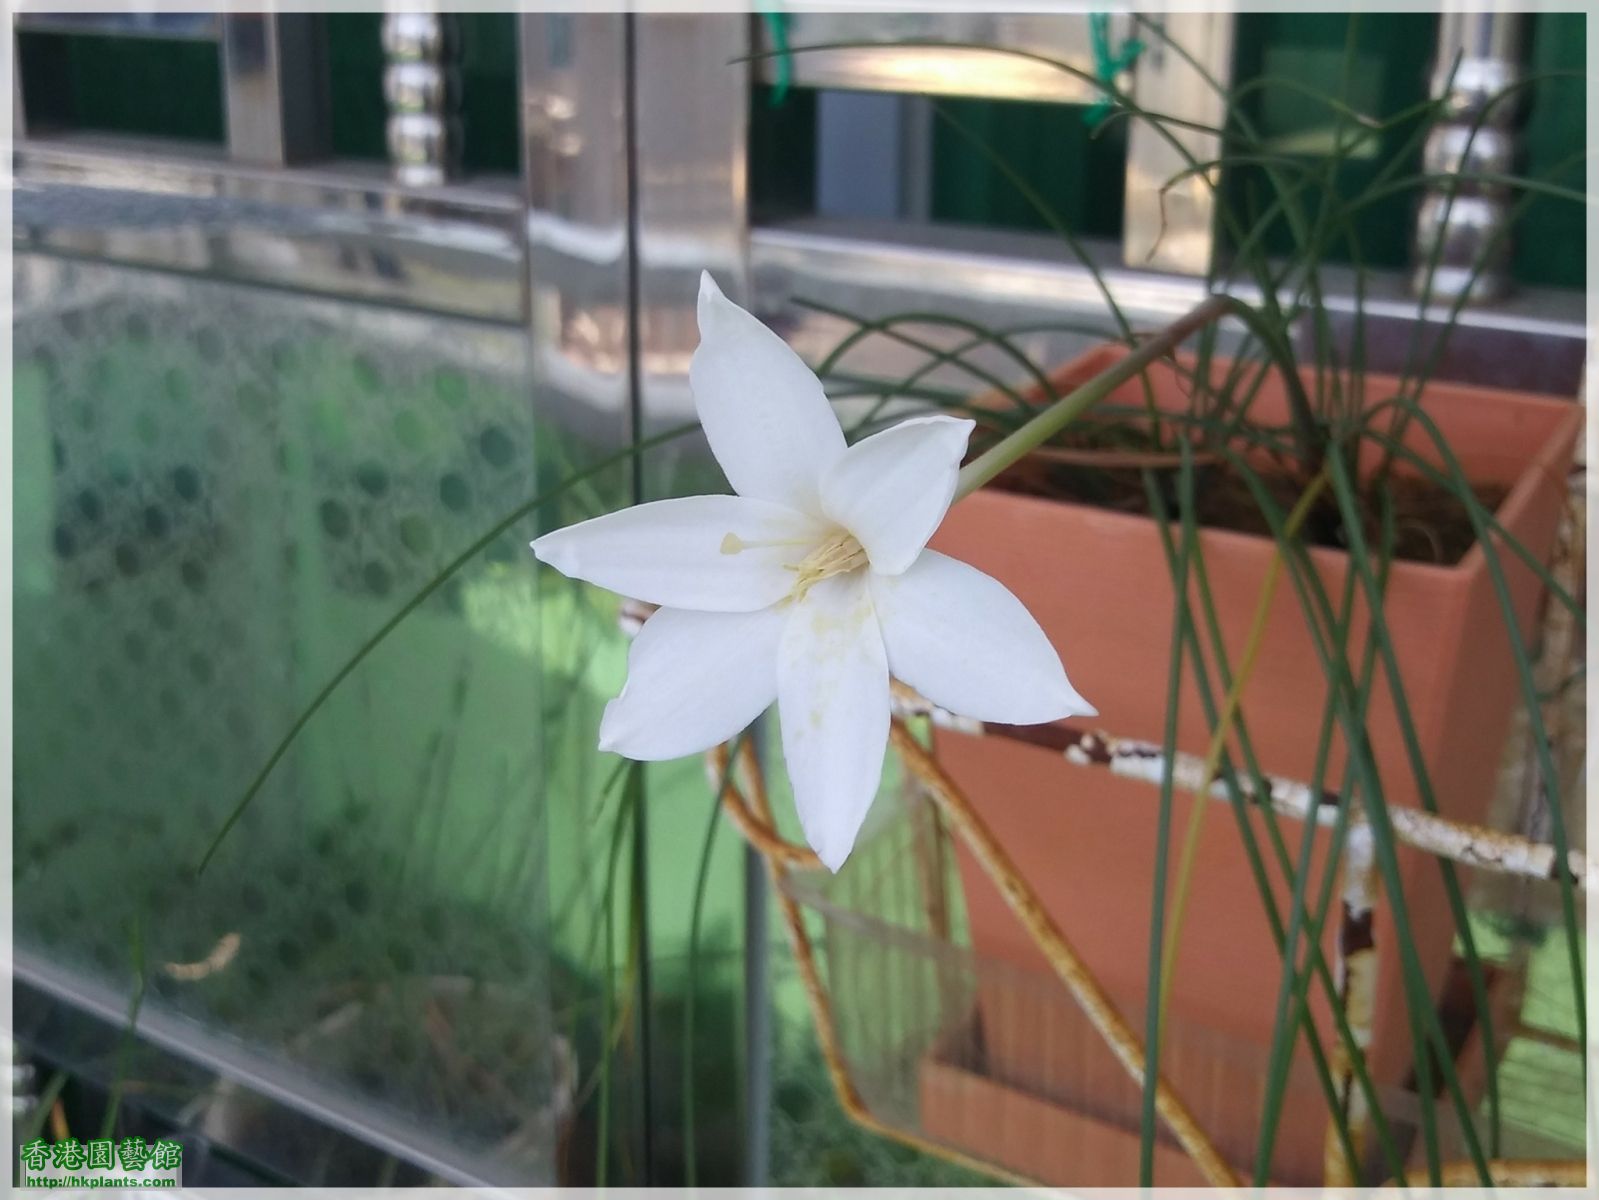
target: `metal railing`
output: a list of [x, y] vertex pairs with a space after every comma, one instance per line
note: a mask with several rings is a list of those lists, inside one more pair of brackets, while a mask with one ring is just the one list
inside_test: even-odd
[[[929, 123], [908, 109], [896, 160], [881, 164], [907, 209], [890, 222], [809, 220], [752, 228], [747, 207], [748, 90], [756, 78], [858, 93], [890, 91], [912, 107], [920, 94], [1083, 102], [1095, 95], [1087, 20], [1061, 17], [803, 14], [789, 17], [781, 56], [768, 24], [734, 15], [526, 14], [520, 18], [522, 178], [459, 177], [456, 137], [459, 81], [446, 22], [388, 23], [391, 171], [331, 159], [322, 25], [316, 16], [224, 14], [212, 27], [92, 26], [133, 36], [211, 36], [220, 47], [228, 124], [224, 159], [172, 146], [32, 128], [17, 105], [18, 247], [95, 257], [521, 324], [565, 365], [557, 376], [591, 382], [597, 363], [626, 358], [627, 328], [640, 324], [644, 377], [670, 412], [682, 408], [681, 366], [692, 343], [692, 275], [706, 267], [812, 345], [828, 324], [788, 303], [795, 294], [836, 307], [883, 311], [896, 295], [934, 295], [958, 312], [980, 302], [1034, 320], [1102, 321], [1104, 302], [1089, 273], [1044, 237], [963, 235], [922, 222]], [[1121, 242], [1094, 245], [1120, 304], [1155, 321], [1188, 307], [1216, 252], [1212, 182], [1195, 176], [1159, 194], [1184, 151], [1203, 161], [1217, 152], [1213, 135], [1179, 131], [1180, 149], [1140, 121], [1129, 129]], [[1505, 292], [1502, 275], [1463, 319], [1477, 337], [1440, 372], [1482, 377], [1494, 362], [1541, 362], [1538, 386], [1574, 391], [1583, 356], [1581, 297], [1542, 288]], [[1154, 36], [1122, 80], [1139, 104], [1213, 125], [1225, 116], [1205, 76], [1230, 77], [1234, 36], [1232, 15], [1168, 14], [1164, 34], [1190, 52], [1186, 59]], [[1364, 308], [1379, 327], [1370, 353], [1382, 367], [1384, 344], [1404, 345], [1419, 314], [1406, 271], [1373, 274]], [[1483, 229], [1456, 230], [1494, 196], [1459, 195], [1449, 213], [1450, 244], [1480, 244]], [[1493, 14], [1447, 38], [1439, 53], [1493, 34]], [[537, 299], [560, 311], [560, 333], [541, 330]], [[1353, 308], [1354, 282], [1327, 300], [1334, 314]], [[21, 29], [58, 29], [55, 17], [21, 14]], [[886, 44], [809, 53], [803, 47], [842, 41]], [[648, 302], [650, 319], [635, 322], [623, 294]], [[1502, 122], [1479, 135], [1497, 145], [1514, 134]], [[829, 176], [829, 143], [822, 137], [818, 174]], [[969, 49], [975, 43], [1007, 46], [1023, 56]], [[1453, 248], [1438, 282], [1447, 295]], [[1422, 215], [1442, 220], [1438, 195]], [[628, 255], [643, 269], [628, 284]]]

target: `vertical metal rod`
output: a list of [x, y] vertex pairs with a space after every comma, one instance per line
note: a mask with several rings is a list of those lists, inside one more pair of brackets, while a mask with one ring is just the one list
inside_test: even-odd
[[[1427, 138], [1422, 155], [1427, 174], [1507, 176], [1513, 171], [1518, 153], [1519, 97], [1505, 92], [1521, 79], [1520, 61], [1525, 15], [1497, 5], [1487, 11], [1469, 11], [1456, 0], [1440, 14], [1438, 44], [1431, 84], [1432, 97], [1445, 101], [1442, 117]], [[1433, 184], [1424, 195], [1416, 221], [1412, 289], [1443, 302], [1465, 295], [1474, 303], [1496, 299], [1509, 291], [1510, 238], [1502, 237], [1513, 198], [1508, 187], [1499, 181], [1443, 181]]]
[[324, 157], [330, 148], [331, 112], [323, 47], [323, 16], [318, 13], [230, 13], [221, 15], [221, 44], [228, 153], [234, 160], [280, 167]]
[[[1188, 154], [1201, 163], [1216, 158], [1222, 146], [1219, 136], [1188, 129], [1159, 130], [1149, 122], [1136, 119], [1128, 124], [1122, 257], [1129, 266], [1201, 276], [1209, 271], [1214, 256], [1216, 207], [1214, 172], [1190, 177], [1168, 190], [1163, 187], [1172, 176], [1189, 166]], [[1180, 113], [1194, 121], [1220, 127], [1227, 119], [1227, 101], [1196, 68], [1174, 51], [1172, 44], [1185, 48], [1190, 56], [1225, 88], [1231, 82], [1236, 16], [1231, 13], [1168, 12], [1157, 19], [1167, 38], [1146, 30], [1140, 34], [1146, 48], [1134, 68], [1133, 97], [1141, 107], [1158, 112]]]
[[[643, 434], [644, 400], [641, 271], [639, 242], [641, 237], [638, 126], [638, 89], [637, 14], [629, 14], [624, 21], [623, 44], [624, 66], [624, 127], [627, 237], [625, 254], [627, 289], [627, 365], [630, 438], [636, 443]], [[637, 505], [645, 500], [645, 475], [641, 456], [635, 454], [630, 460], [631, 501]]]
[[440, 186], [460, 173], [460, 124], [456, 109], [460, 93], [457, 67], [458, 35], [453, 18], [446, 14], [409, 11], [388, 13], [383, 18], [381, 38], [387, 62], [384, 74], [384, 94], [389, 110], [386, 128], [386, 140], [396, 182], [409, 186]]
[[[773, 1051], [770, 996], [769, 879], [764, 859], [753, 844], [745, 843], [743, 868], [744, 944], [743, 950], [745, 1034], [744, 1185], [763, 1188], [768, 1182]], [[755, 745], [752, 770], [765, 771], [764, 740], [770, 721], [763, 717], [750, 733]]]
[[20, 44], [14, 30], [12, 60], [13, 84], [12, 90], [13, 106], [12, 137], [14, 142], [20, 142], [27, 137], [27, 126], [22, 85]]
[[[643, 427], [642, 306], [641, 293], [639, 195], [637, 40], [639, 15], [630, 13], [623, 20], [623, 111], [626, 194], [626, 327], [629, 427], [629, 436], [636, 445]], [[642, 1182], [646, 1184], [658, 1183], [654, 1123], [653, 1016], [648, 905], [636, 911], [635, 943], [638, 957], [639, 1036]], [[632, 871], [636, 895], [648, 896], [648, 824], [644, 797], [634, 811]], [[641, 455], [630, 458], [630, 490], [633, 504], [641, 503], [645, 496], [645, 479]], [[684, 1047], [685, 1056], [692, 1054], [692, 1047]]]

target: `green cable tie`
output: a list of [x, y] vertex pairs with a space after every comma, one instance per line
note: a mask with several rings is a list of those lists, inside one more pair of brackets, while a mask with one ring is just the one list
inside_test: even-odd
[[776, 76], [770, 100], [770, 107], [779, 107], [786, 99], [791, 85], [792, 69], [792, 56], [789, 49], [787, 37], [788, 15], [777, 8], [763, 9], [761, 15], [775, 50]]
[[1095, 77], [1102, 86], [1099, 97], [1084, 114], [1084, 122], [1096, 130], [1113, 108], [1114, 102], [1109, 92], [1119, 74], [1134, 65], [1144, 49], [1144, 43], [1136, 37], [1125, 39], [1119, 51], [1112, 53], [1109, 36], [1109, 15], [1104, 13], [1091, 13], [1089, 19]]

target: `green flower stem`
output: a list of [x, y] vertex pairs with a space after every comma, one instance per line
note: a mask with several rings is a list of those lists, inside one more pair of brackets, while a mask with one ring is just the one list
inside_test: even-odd
[[961, 469], [954, 498], [958, 500], [990, 482], [1002, 472], [1039, 447], [1156, 360], [1175, 351], [1186, 338], [1224, 316], [1236, 317], [1260, 337], [1280, 369], [1287, 394], [1298, 453], [1308, 470], [1319, 472], [1323, 455], [1320, 435], [1291, 352], [1259, 313], [1230, 295], [1214, 294], [1129, 352], [1125, 357], [1051, 405]]

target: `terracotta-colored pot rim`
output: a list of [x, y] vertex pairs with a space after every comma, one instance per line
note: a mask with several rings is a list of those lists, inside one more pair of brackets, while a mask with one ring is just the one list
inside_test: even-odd
[[[1493, 515], [1502, 527], [1510, 528], [1521, 511], [1532, 501], [1540, 483], [1560, 473], [1555, 469], [1567, 440], [1578, 437], [1585, 414], [1584, 407], [1568, 397], [1527, 393], [1446, 381], [1432, 381], [1423, 388], [1420, 398], [1423, 408], [1443, 397], [1469, 395], [1531, 410], [1560, 411], [1560, 417], [1537, 451], [1517, 471], [1515, 480]], [[1143, 525], [1153, 521], [1148, 515], [1127, 513], [1064, 499], [1054, 499], [1006, 489], [997, 479], [979, 492], [1003, 496], [1016, 503], [1071, 509], [1098, 520]], [[1442, 564], [1408, 560], [1395, 563], [1393, 568], [1418, 577], [1455, 578], [1487, 570], [1487, 558], [1479, 539], [1456, 564]], [[1212, 541], [1220, 546], [1255, 547], [1274, 544], [1275, 539], [1259, 534], [1213, 527], [1199, 529], [1200, 541]], [[1054, 373], [1057, 379], [1095, 357], [1122, 357], [1128, 349], [1117, 343], [1104, 343], [1086, 351]], [[1349, 552], [1332, 547], [1314, 545], [1306, 547], [1312, 561], [1323, 568], [1338, 569], [1348, 562]], [[1367, 377], [1372, 381], [1399, 383], [1393, 376], [1372, 372]], [[1026, 457], [1067, 462], [1041, 450]], [[1448, 413], [1433, 412], [1434, 417], [1447, 431]], [[1231, 360], [1213, 357], [1212, 368], [1225, 368]], [[1314, 371], [1303, 367], [1300, 374], [1308, 379]], [[973, 403], [982, 407], [988, 397], [978, 397]], [[1193, 355], [1177, 356], [1191, 363]]]

